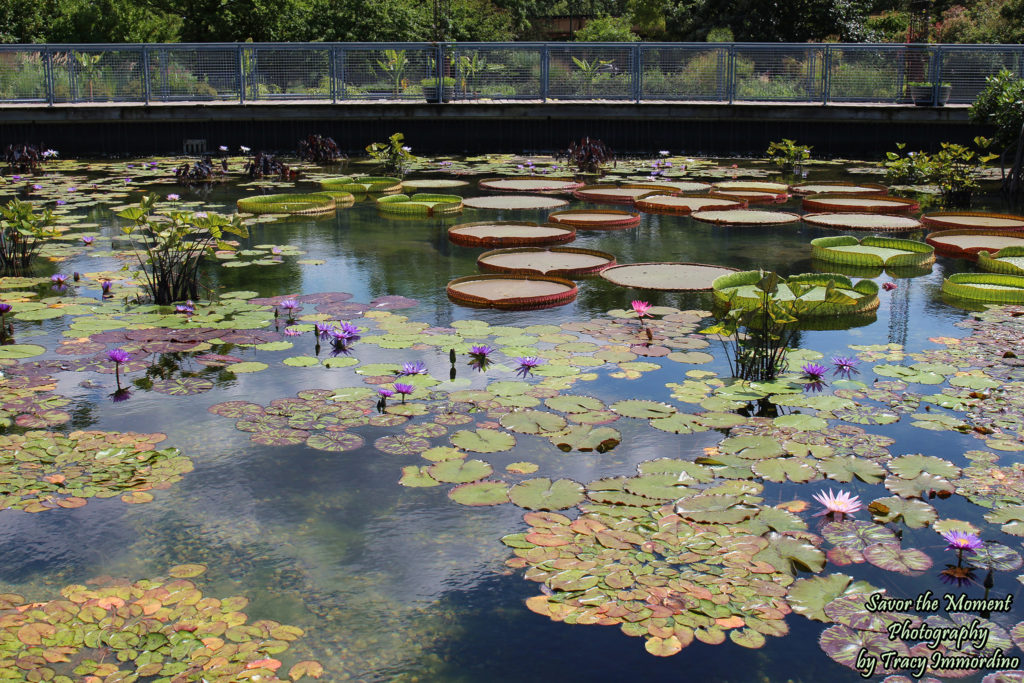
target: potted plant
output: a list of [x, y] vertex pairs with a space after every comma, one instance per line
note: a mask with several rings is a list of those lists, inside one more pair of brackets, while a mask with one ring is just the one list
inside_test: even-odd
[[425, 98], [428, 103], [448, 102], [453, 98], [454, 94], [455, 78], [451, 77], [443, 77], [440, 101], [438, 98], [437, 78], [426, 78], [420, 81]]
[[933, 99], [935, 92], [935, 83], [927, 81], [915, 82], [913, 81], [908, 83], [908, 94], [916, 106], [942, 106], [948, 102], [952, 88], [951, 83], [942, 83], [938, 84], [938, 94], [937, 99]]

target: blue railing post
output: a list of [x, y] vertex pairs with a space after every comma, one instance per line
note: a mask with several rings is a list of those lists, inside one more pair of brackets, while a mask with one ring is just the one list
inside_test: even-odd
[[546, 43], [541, 46], [540, 92], [542, 101], [546, 102], [549, 96], [549, 84], [550, 56], [549, 45]]
[[339, 84], [340, 96], [342, 100], [345, 100], [347, 96], [346, 77], [347, 57], [345, 44], [343, 44], [338, 46], [340, 61], [341, 59], [340, 69], [336, 69], [336, 74], [339, 80]]
[[822, 87], [822, 104], [825, 105], [829, 103], [830, 99], [831, 75], [832, 57], [832, 50], [830, 45], [826, 45], [823, 60]]
[[435, 58], [436, 62], [435, 69], [435, 79], [437, 102], [442, 103], [446, 102], [443, 96], [444, 58], [445, 52], [443, 43], [437, 43], [435, 50]]
[[144, 101], [146, 105], [150, 105], [151, 95], [150, 70], [149, 53], [149, 49], [147, 45], [143, 45], [142, 50], [143, 90], [144, 88]]
[[736, 62], [735, 44], [730, 44], [728, 54], [727, 66], [728, 70], [727, 86], [728, 94], [728, 103], [733, 104], [735, 99], [736, 87], [735, 60]]
[[239, 90], [239, 103], [244, 105], [245, 101], [246, 80], [245, 79], [243, 47], [242, 44], [238, 44], [237, 49], [237, 61], [238, 77], [237, 81]]
[[643, 54], [642, 43], [636, 43], [633, 47], [633, 95], [635, 103], [639, 104], [642, 97]]
[[52, 51], [50, 48], [44, 48], [44, 70], [46, 94], [48, 106], [53, 106], [55, 98]]
[[932, 86], [932, 106], [936, 106], [939, 104], [942, 75], [942, 45], [937, 45], [933, 54], [932, 74], [931, 78]]

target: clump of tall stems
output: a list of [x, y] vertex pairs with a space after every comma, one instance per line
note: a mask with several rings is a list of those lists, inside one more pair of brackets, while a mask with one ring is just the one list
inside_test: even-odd
[[37, 214], [31, 203], [14, 199], [0, 207], [0, 263], [5, 273], [21, 273], [28, 269], [33, 258], [46, 240], [56, 237], [60, 234], [54, 225], [55, 221], [50, 210], [46, 209]]
[[154, 302], [161, 305], [168, 305], [176, 301], [199, 299], [199, 268], [202, 257], [215, 249], [233, 250], [235, 246], [222, 239], [228, 233], [243, 237], [248, 236], [248, 231], [237, 214], [229, 218], [215, 213], [174, 211], [153, 216], [153, 209], [158, 197], [152, 196], [142, 199], [139, 205], [121, 212], [117, 215], [130, 223], [121, 229], [131, 240], [145, 283]]

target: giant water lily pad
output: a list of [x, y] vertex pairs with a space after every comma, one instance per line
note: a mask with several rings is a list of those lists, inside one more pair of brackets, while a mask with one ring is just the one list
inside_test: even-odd
[[704, 264], [659, 262], [621, 265], [605, 269], [601, 273], [601, 277], [619, 285], [641, 289], [673, 291], [696, 290], [705, 290], [710, 289], [715, 278], [736, 270], [732, 268]]

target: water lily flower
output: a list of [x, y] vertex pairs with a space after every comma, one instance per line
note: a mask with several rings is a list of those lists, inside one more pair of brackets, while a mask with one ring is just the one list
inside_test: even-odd
[[176, 201], [180, 200], [180, 195], [175, 193], [171, 193], [165, 196], [168, 201]]
[[68, 278], [67, 274], [59, 273], [51, 275], [51, 280], [54, 284], [54, 288], [60, 288], [64, 287]]
[[659, 155], [664, 156], [668, 156], [670, 155], [670, 151], [668, 150], [661, 150], [660, 152], [659, 150]]
[[330, 336], [334, 326], [329, 323], [315, 323], [315, 333], [318, 338], [326, 338]]
[[516, 374], [521, 378], [525, 379], [526, 376], [532, 373], [533, 369], [542, 364], [543, 362], [539, 357], [521, 357], [516, 359], [516, 361], [519, 365]]
[[107, 355], [108, 359], [119, 365], [128, 361], [131, 360], [131, 355], [127, 352], [120, 348], [116, 348], [107, 351]]
[[124, 184], [129, 184], [132, 182], [132, 178], [130, 177], [125, 177], [124, 180]]
[[402, 149], [405, 152], [411, 152], [411, 147], [409, 146], [402, 146], [401, 150]]
[[195, 212], [193, 217], [203, 219], [208, 218], [208, 213], [204, 211], [199, 211], [201, 212]]
[[852, 374], [860, 374], [856, 367], [858, 361], [855, 357], [835, 356], [830, 359], [835, 368], [834, 375], [838, 375], [849, 379]]
[[59, 206], [66, 205], [66, 200], [61, 199], [57, 199], [55, 204]]
[[984, 545], [983, 541], [975, 534], [963, 532], [958, 530], [954, 530], [942, 534], [943, 539], [947, 541], [947, 550], [956, 550], [960, 553], [966, 551], [972, 553]]
[[401, 376], [424, 375], [428, 373], [424, 363], [421, 361], [416, 361], [414, 362], [408, 362], [404, 363], [402, 369], [397, 374]]
[[0, 303], [0, 316], [4, 315], [12, 310], [12, 305], [8, 303]]
[[108, 298], [113, 296], [111, 291], [113, 283], [109, 280], [102, 280], [101, 283], [101, 288], [102, 298]]
[[394, 383], [393, 386], [395, 392], [401, 394], [402, 398], [403, 405], [405, 401], [405, 396], [412, 393], [415, 389], [413, 385], [402, 383]]
[[471, 358], [469, 365], [479, 371], [485, 371], [491, 362], [488, 357], [495, 349], [485, 345], [478, 345], [471, 347], [469, 354]]
[[302, 334], [302, 331], [293, 327], [286, 327], [284, 330], [284, 334], [287, 336], [298, 336]]
[[631, 303], [632, 310], [636, 313], [643, 328], [645, 325], [644, 318], [648, 316], [648, 312], [653, 307], [647, 301], [633, 300]]
[[827, 371], [827, 368], [821, 365], [812, 362], [806, 364], [801, 367], [801, 371], [804, 373], [804, 377], [812, 381], [821, 381]]
[[121, 364], [131, 360], [131, 355], [127, 352], [120, 348], [116, 348], [107, 351], [107, 358], [115, 363], [115, 373], [117, 388], [120, 392], [121, 389], [119, 373]]
[[897, 284], [893, 282], [885, 282], [882, 286], [882, 288], [886, 291], [891, 291], [897, 289]]
[[195, 312], [194, 307], [190, 302], [185, 304], [177, 304], [175, 307], [175, 312], [187, 315], [191, 315]]
[[41, 154], [42, 158], [47, 159], [55, 157], [59, 155], [58, 151], [51, 149], [45, 149]]
[[393, 390], [386, 388], [379, 388], [378, 393], [381, 397], [388, 398], [394, 395], [395, 392]]
[[77, 191], [77, 187], [70, 187], [65, 191], [70, 192], [75, 192]]
[[246, 146], [240, 146], [239, 148], [242, 153], [249, 153], [252, 149]]
[[863, 507], [858, 496], [852, 496], [848, 491], [841, 491], [835, 494], [831, 488], [827, 493], [821, 492], [812, 496], [819, 503], [826, 509], [814, 516], [833, 515], [840, 519], [846, 514], [852, 514], [858, 511]]
[[347, 322], [341, 322], [339, 327], [335, 328], [335, 334], [340, 337], [349, 340], [355, 340], [360, 337], [361, 331], [357, 326]]
[[223, 152], [227, 152], [228, 151], [228, 147], [226, 145], [223, 145], [219, 146], [219, 151]]
[[37, 190], [42, 190], [43, 188], [43, 186], [39, 184], [33, 184], [32, 187], [32, 189]]
[[93, 244], [95, 238], [92, 236], [82, 236], [81, 239], [83, 243], [87, 246], [89, 246]]
[[282, 309], [286, 310], [291, 311], [298, 308], [298, 304], [296, 300], [292, 299], [285, 299], [278, 304]]
[[21, 180], [22, 176], [18, 175], [13, 175], [12, 178], [12, 180], [17, 181]]
[[5, 302], [0, 304], [0, 340], [6, 340], [9, 334], [12, 330], [9, 329], [6, 322], [6, 314], [10, 312], [13, 308], [11, 304]]

